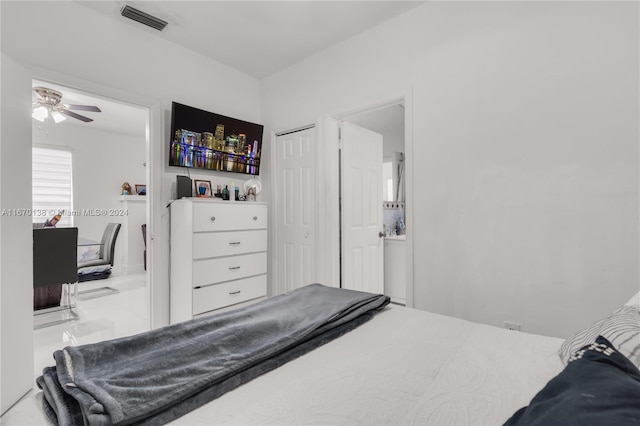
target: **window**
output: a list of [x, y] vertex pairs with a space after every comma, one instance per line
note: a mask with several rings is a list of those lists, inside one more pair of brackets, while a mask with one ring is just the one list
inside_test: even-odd
[[60, 211], [64, 212], [58, 226], [73, 226], [72, 153], [67, 150], [32, 147], [32, 204], [33, 212], [32, 217], [34, 223], [44, 222]]

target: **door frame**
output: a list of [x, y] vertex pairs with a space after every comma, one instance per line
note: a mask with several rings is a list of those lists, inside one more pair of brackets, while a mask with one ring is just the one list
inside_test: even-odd
[[413, 211], [415, 205], [413, 174], [413, 88], [409, 87], [403, 90], [381, 95], [335, 112], [326, 113], [318, 119], [317, 130], [317, 142], [319, 146], [319, 158], [324, 167], [318, 171], [319, 196], [324, 198], [326, 206], [324, 220], [319, 223], [319, 235], [324, 235], [328, 237], [322, 244], [319, 259], [321, 263], [321, 270], [326, 271], [326, 278], [339, 283], [340, 265], [340, 238], [339, 231], [341, 223], [338, 196], [340, 190], [339, 181], [339, 146], [337, 122], [348, 117], [402, 103], [404, 107], [405, 148], [405, 208], [406, 240], [405, 244], [406, 256], [406, 307], [414, 307], [414, 238], [415, 224]]
[[104, 85], [50, 70], [37, 67], [26, 67], [31, 73], [31, 79], [47, 81], [95, 96], [108, 98], [148, 109], [146, 128], [146, 174], [148, 190], [146, 204], [147, 232], [147, 256], [146, 285], [150, 317], [149, 329], [153, 329], [169, 324], [169, 289], [168, 276], [162, 272], [163, 259], [164, 255], [161, 241], [156, 239], [155, 235], [162, 226], [162, 199], [163, 149], [165, 145], [163, 139], [163, 130], [164, 116], [161, 102], [159, 100], [137, 95], [131, 92]]

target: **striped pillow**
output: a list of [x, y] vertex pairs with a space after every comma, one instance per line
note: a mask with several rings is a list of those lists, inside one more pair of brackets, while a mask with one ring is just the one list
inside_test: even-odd
[[625, 305], [616, 310], [606, 318], [597, 322], [590, 327], [577, 333], [565, 340], [558, 353], [563, 363], [566, 365], [573, 353], [584, 346], [594, 342], [599, 335], [604, 337], [623, 355], [640, 369], [640, 311], [634, 306]]

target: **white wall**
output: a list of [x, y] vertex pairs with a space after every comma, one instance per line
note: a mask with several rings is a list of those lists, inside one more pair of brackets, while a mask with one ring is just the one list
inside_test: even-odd
[[[68, 124], [66, 121], [58, 124], [51, 123], [47, 124], [32, 120], [32, 139], [35, 146], [69, 149], [72, 153], [73, 177], [74, 226], [79, 227], [79, 237], [100, 241], [106, 225], [110, 222], [125, 224], [126, 217], [119, 214], [126, 207], [120, 200], [121, 186], [126, 180], [135, 190], [135, 184], [146, 184], [146, 146], [144, 137], [105, 131], [93, 128], [89, 122], [80, 125]], [[117, 240], [113, 273], [122, 272], [122, 265], [129, 262], [123, 258], [127, 251], [125, 246], [127, 239], [122, 228]], [[141, 230], [139, 226], [135, 229], [130, 229], [140, 241], [137, 247], [141, 256], [143, 247]], [[87, 210], [95, 211], [104, 210], [106, 214], [85, 214]], [[141, 258], [138, 264], [143, 265]], [[144, 128], [145, 122], [140, 125]]]
[[2, 92], [0, 108], [0, 211], [0, 305], [0, 414], [5, 412], [12, 404], [30, 389], [33, 384], [33, 282], [32, 232], [31, 216], [18, 214], [29, 211], [31, 205], [30, 138], [30, 99], [21, 97], [21, 91], [30, 91], [31, 79], [23, 68], [3, 54], [1, 58], [1, 79], [0, 84]]
[[311, 122], [323, 114], [347, 111], [372, 99], [413, 89], [414, 214], [414, 303], [419, 308], [501, 326], [505, 320], [520, 322], [523, 330], [562, 337], [592, 322], [624, 302], [638, 287], [638, 92], [638, 3], [622, 2], [430, 2], [263, 81], [264, 120], [277, 131]]
[[[84, 7], [76, 2], [59, 1], [43, 2], [0, 2], [1, 11], [2, 51], [32, 72], [32, 76], [101, 95], [131, 102], [138, 100], [159, 103], [164, 111], [164, 129], [169, 127], [171, 100], [252, 122], [261, 122], [260, 103], [260, 85], [257, 80], [219, 63], [164, 40], [160, 33], [128, 20], [111, 19]], [[161, 187], [161, 200], [155, 200], [163, 216], [157, 219], [160, 226], [155, 231], [155, 242], [161, 252], [162, 274], [153, 277], [155, 292], [164, 302], [154, 308], [154, 314], [160, 316], [160, 322], [168, 321], [169, 212], [167, 208], [171, 195], [171, 183], [175, 182], [176, 169], [164, 166], [164, 175], [156, 182], [148, 183]], [[158, 140], [150, 140], [150, 145], [163, 146], [161, 163], [167, 165], [168, 133], [166, 129]], [[55, 21], [55, 30], [50, 26]]]
[[383, 134], [383, 157], [385, 161], [390, 161], [394, 152], [404, 152], [404, 139], [395, 137], [387, 137]]

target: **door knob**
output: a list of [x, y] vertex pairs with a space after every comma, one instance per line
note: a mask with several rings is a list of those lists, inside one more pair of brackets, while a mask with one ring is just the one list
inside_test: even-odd
[[385, 235], [381, 230], [378, 235], [380, 238], [383, 238]]

